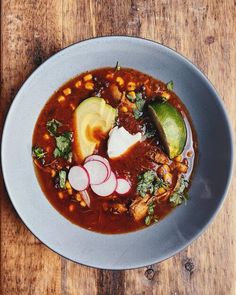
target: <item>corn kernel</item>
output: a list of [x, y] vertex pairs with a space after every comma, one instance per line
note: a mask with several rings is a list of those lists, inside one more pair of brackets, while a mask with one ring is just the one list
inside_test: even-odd
[[164, 91], [161, 96], [165, 98], [167, 101], [170, 97], [170, 94], [168, 92]]
[[72, 110], [76, 110], [74, 109], [76, 108], [74, 104], [71, 103], [70, 106]]
[[68, 194], [71, 195], [73, 194], [73, 190], [71, 189], [67, 189]]
[[106, 78], [109, 79], [113, 79], [114, 75], [114, 73], [110, 73], [106, 75]]
[[57, 100], [59, 101], [57, 102], [61, 102], [60, 103], [65, 101], [65, 97], [61, 95], [62, 96], [59, 96]]
[[58, 196], [61, 200], [62, 198], [63, 200], [64, 196], [62, 192], [58, 192]]
[[75, 87], [78, 88], [82, 85], [82, 82], [80, 80], [75, 83]]
[[165, 193], [166, 191], [163, 187], [159, 187], [161, 188], [158, 188], [158, 193], [161, 194]]
[[174, 161], [179, 162], [183, 161], [182, 160], [182, 156], [180, 155], [176, 156], [174, 159]]
[[136, 98], [136, 93], [133, 91], [131, 91], [128, 93], [131, 97]]
[[80, 202], [82, 199], [81, 195], [79, 194], [81, 193], [77, 193], [75, 197], [76, 200]]
[[85, 82], [90, 80], [94, 77], [90, 74], [88, 74], [84, 76], [83, 79]]
[[94, 84], [91, 82], [86, 82], [85, 85], [85, 89], [89, 90], [93, 90], [94, 88]]
[[67, 88], [63, 90], [64, 95], [66, 95], [66, 96], [70, 94], [71, 94], [71, 88]]
[[129, 82], [127, 86], [128, 91], [134, 91], [136, 87], [136, 83], [133, 82]]
[[50, 146], [47, 146], [45, 149], [48, 154], [51, 150]]
[[165, 182], [167, 182], [171, 183], [172, 181], [172, 174], [168, 172], [164, 174], [163, 178]]
[[82, 200], [80, 203], [80, 204], [82, 207], [86, 207], [86, 203]]
[[66, 184], [65, 185], [67, 189], [71, 189], [72, 188], [69, 182], [70, 181], [66, 181]]
[[51, 177], [55, 177], [56, 173], [57, 172], [53, 169], [51, 169]]
[[124, 85], [124, 81], [122, 77], [118, 77], [117, 76], [116, 81], [119, 85], [120, 86]]
[[49, 140], [50, 137], [46, 132], [43, 137], [45, 140]]
[[75, 207], [75, 205], [74, 204], [70, 204], [69, 206], [69, 210], [70, 212], [74, 211]]
[[121, 109], [121, 111], [126, 113], [127, 111], [128, 113], [128, 108], [126, 106], [122, 106]]

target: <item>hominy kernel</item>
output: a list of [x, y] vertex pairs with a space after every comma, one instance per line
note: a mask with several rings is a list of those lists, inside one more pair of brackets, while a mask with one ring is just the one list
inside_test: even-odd
[[66, 184], [65, 185], [67, 189], [71, 189], [72, 188], [69, 182], [70, 181], [66, 181]]
[[75, 87], [78, 88], [82, 85], [82, 82], [80, 80], [75, 83]]
[[62, 192], [58, 192], [58, 196], [61, 200], [62, 198], [63, 200], [64, 196]]
[[49, 134], [45, 133], [43, 136], [43, 137], [45, 140], [49, 140], [50, 137]]
[[121, 109], [121, 111], [126, 113], [127, 111], [128, 113], [128, 108], [126, 106], [122, 106]]
[[134, 91], [136, 87], [136, 83], [133, 82], [129, 82], [127, 86], [128, 91]]
[[47, 146], [45, 149], [48, 154], [51, 150], [50, 146]]
[[124, 81], [122, 77], [118, 77], [117, 76], [116, 81], [119, 85], [120, 86], [124, 85]]
[[80, 204], [82, 207], [86, 207], [86, 203], [82, 200], [80, 203]]
[[85, 89], [89, 90], [93, 90], [94, 88], [94, 84], [91, 82], [86, 82], [85, 85]]
[[80, 202], [82, 199], [81, 195], [79, 194], [81, 193], [77, 193], [75, 197], [76, 200]]
[[51, 171], [51, 177], [55, 177], [56, 173], [56, 172], [53, 168]]
[[106, 78], [109, 79], [113, 79], [114, 75], [114, 73], [110, 73], [106, 75]]
[[71, 94], [71, 88], [67, 88], [63, 90], [64, 95], [66, 95], [66, 96], [70, 94]]
[[60, 95], [57, 100], [59, 101], [57, 102], [61, 102], [60, 103], [65, 101], [65, 97], [61, 95]]
[[73, 190], [71, 189], [67, 189], [68, 194], [71, 195], [73, 194]]
[[90, 74], [88, 74], [84, 76], [83, 79], [85, 82], [91, 80], [92, 79], [92, 75]]
[[69, 210], [70, 212], [74, 211], [75, 207], [74, 204], [70, 204], [69, 206]]

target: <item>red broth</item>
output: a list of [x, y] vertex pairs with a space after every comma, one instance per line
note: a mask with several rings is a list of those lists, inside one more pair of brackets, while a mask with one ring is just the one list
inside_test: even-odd
[[[72, 143], [72, 151], [73, 157], [71, 163], [61, 158], [54, 158], [53, 153], [56, 146], [54, 137], [49, 135], [46, 125], [49, 120], [55, 119], [62, 123], [58, 128], [58, 133], [69, 131], [74, 132], [73, 112], [82, 101], [92, 96], [99, 96], [105, 99], [107, 103], [118, 109], [119, 126], [123, 126], [126, 130], [132, 134], [143, 130], [143, 126], [149, 124], [153, 125], [148, 113], [144, 110], [144, 115], [138, 120], [134, 118], [133, 112], [128, 111], [121, 101], [115, 98], [114, 89], [120, 93], [130, 93], [128, 82], [135, 82], [135, 92], [142, 92], [147, 101], [157, 97], [168, 96], [168, 102], [181, 112], [187, 128], [187, 141], [181, 156], [181, 162], [188, 165], [187, 173], [183, 173], [186, 180], [190, 181], [192, 176], [197, 148], [196, 138], [188, 112], [181, 101], [174, 92], [167, 89], [166, 84], [147, 75], [133, 69], [123, 68], [116, 70], [112, 68], [101, 68], [82, 74], [72, 79], [59, 88], [49, 99], [42, 110], [35, 126], [32, 145], [42, 148], [46, 153], [42, 161], [34, 158], [35, 169], [40, 185], [45, 195], [52, 205], [66, 218], [75, 224], [87, 229], [103, 233], [122, 233], [136, 230], [145, 227], [145, 218], [136, 221], [130, 212], [130, 206], [137, 196], [137, 184], [139, 175], [150, 169], [157, 170], [164, 165], [153, 161], [152, 155], [160, 150], [164, 150], [158, 135], [140, 142], [131, 147], [123, 156], [116, 159], [109, 159], [107, 152], [107, 143], [108, 135], [101, 134], [100, 130], [95, 130], [92, 136], [96, 138], [100, 143], [96, 148], [95, 153], [105, 157], [109, 160], [112, 169], [118, 177], [129, 178], [132, 187], [129, 193], [123, 196], [115, 193], [107, 197], [99, 197], [89, 187], [87, 191], [91, 201], [91, 207], [86, 206], [80, 194], [71, 188], [60, 189], [55, 183], [55, 179], [59, 170], [64, 168], [67, 172], [73, 165], [84, 164], [75, 156], [75, 142]], [[158, 220], [162, 219], [173, 209], [173, 205], [168, 199], [160, 202], [154, 207], [155, 215]], [[115, 209], [121, 205], [128, 210], [121, 213]], [[175, 167], [175, 161], [168, 160], [168, 167]], [[92, 75], [92, 79], [88, 81], [83, 80], [88, 73]], [[177, 174], [176, 169], [170, 169], [174, 178]], [[116, 77], [122, 78], [123, 84], [119, 85]]]

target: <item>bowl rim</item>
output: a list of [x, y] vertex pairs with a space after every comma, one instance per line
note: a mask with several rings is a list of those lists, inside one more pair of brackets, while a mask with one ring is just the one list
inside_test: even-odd
[[[234, 138], [233, 129], [231, 125], [230, 120], [225, 107], [223, 100], [214, 86], [205, 73], [201, 70], [195, 65], [187, 58], [183, 55], [174, 49], [167, 46], [159, 42], [146, 38], [133, 36], [123, 35], [102, 35], [104, 36], [99, 36], [81, 40], [71, 44], [59, 50], [55, 53], [44, 60], [42, 64], [41, 64], [29, 74], [21, 85], [11, 103], [6, 116], [2, 133], [1, 148], [1, 163], [3, 163], [3, 144], [7, 135], [6, 131], [6, 127], [10, 118], [13, 107], [16, 102], [20, 97], [21, 92], [24, 87], [28, 82], [28, 80], [33, 78], [37, 71], [48, 61], [55, 58], [64, 51], [71, 47], [75, 46], [81, 43], [88, 43], [96, 39], [136, 39], [145, 42], [151, 43], [159, 46], [164, 48], [183, 60], [207, 82], [207, 85], [215, 95], [215, 97], [217, 100], [225, 117], [226, 124], [228, 128], [230, 141], [229, 143], [230, 153], [229, 157], [231, 158], [228, 176], [220, 201], [217, 206], [215, 211], [210, 217], [203, 227], [198, 230], [189, 241], [183, 244], [185, 245], [178, 247], [176, 251], [171, 251], [165, 256], [161, 260], [153, 261], [153, 264], [161, 262], [172, 257], [186, 248], [201, 235], [203, 234], [208, 227], [214, 220], [216, 216], [221, 209], [228, 193], [231, 180], [233, 175], [234, 153], [234, 148], [233, 144]], [[94, 265], [78, 262], [60, 253], [46, 244], [30, 229], [30, 225], [26, 224], [20, 213], [19, 213], [9, 192], [10, 190], [7, 183], [3, 165], [2, 166], [2, 170], [3, 178], [6, 190], [13, 207], [17, 213], [23, 223], [30, 232], [44, 245], [55, 253], [56, 253], [72, 262], [94, 268], [98, 269], [117, 270], [126, 270], [140, 268], [147, 266], [143, 264], [133, 264], [132, 266], [123, 268], [105, 268]], [[121, 234], [115, 234], [118, 235], [123, 235]], [[104, 234], [100, 233], [102, 235]]]

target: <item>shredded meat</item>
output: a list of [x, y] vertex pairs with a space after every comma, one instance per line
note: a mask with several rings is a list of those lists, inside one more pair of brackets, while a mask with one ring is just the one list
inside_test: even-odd
[[121, 93], [117, 85], [113, 84], [111, 84], [110, 87], [111, 93], [114, 99], [117, 101], [121, 100], [122, 96], [122, 91]]
[[147, 213], [148, 209], [148, 205], [147, 203], [150, 198], [150, 196], [146, 196], [145, 198], [139, 197], [135, 199], [132, 203], [130, 207], [130, 211], [136, 221], [138, 221], [145, 217]]

